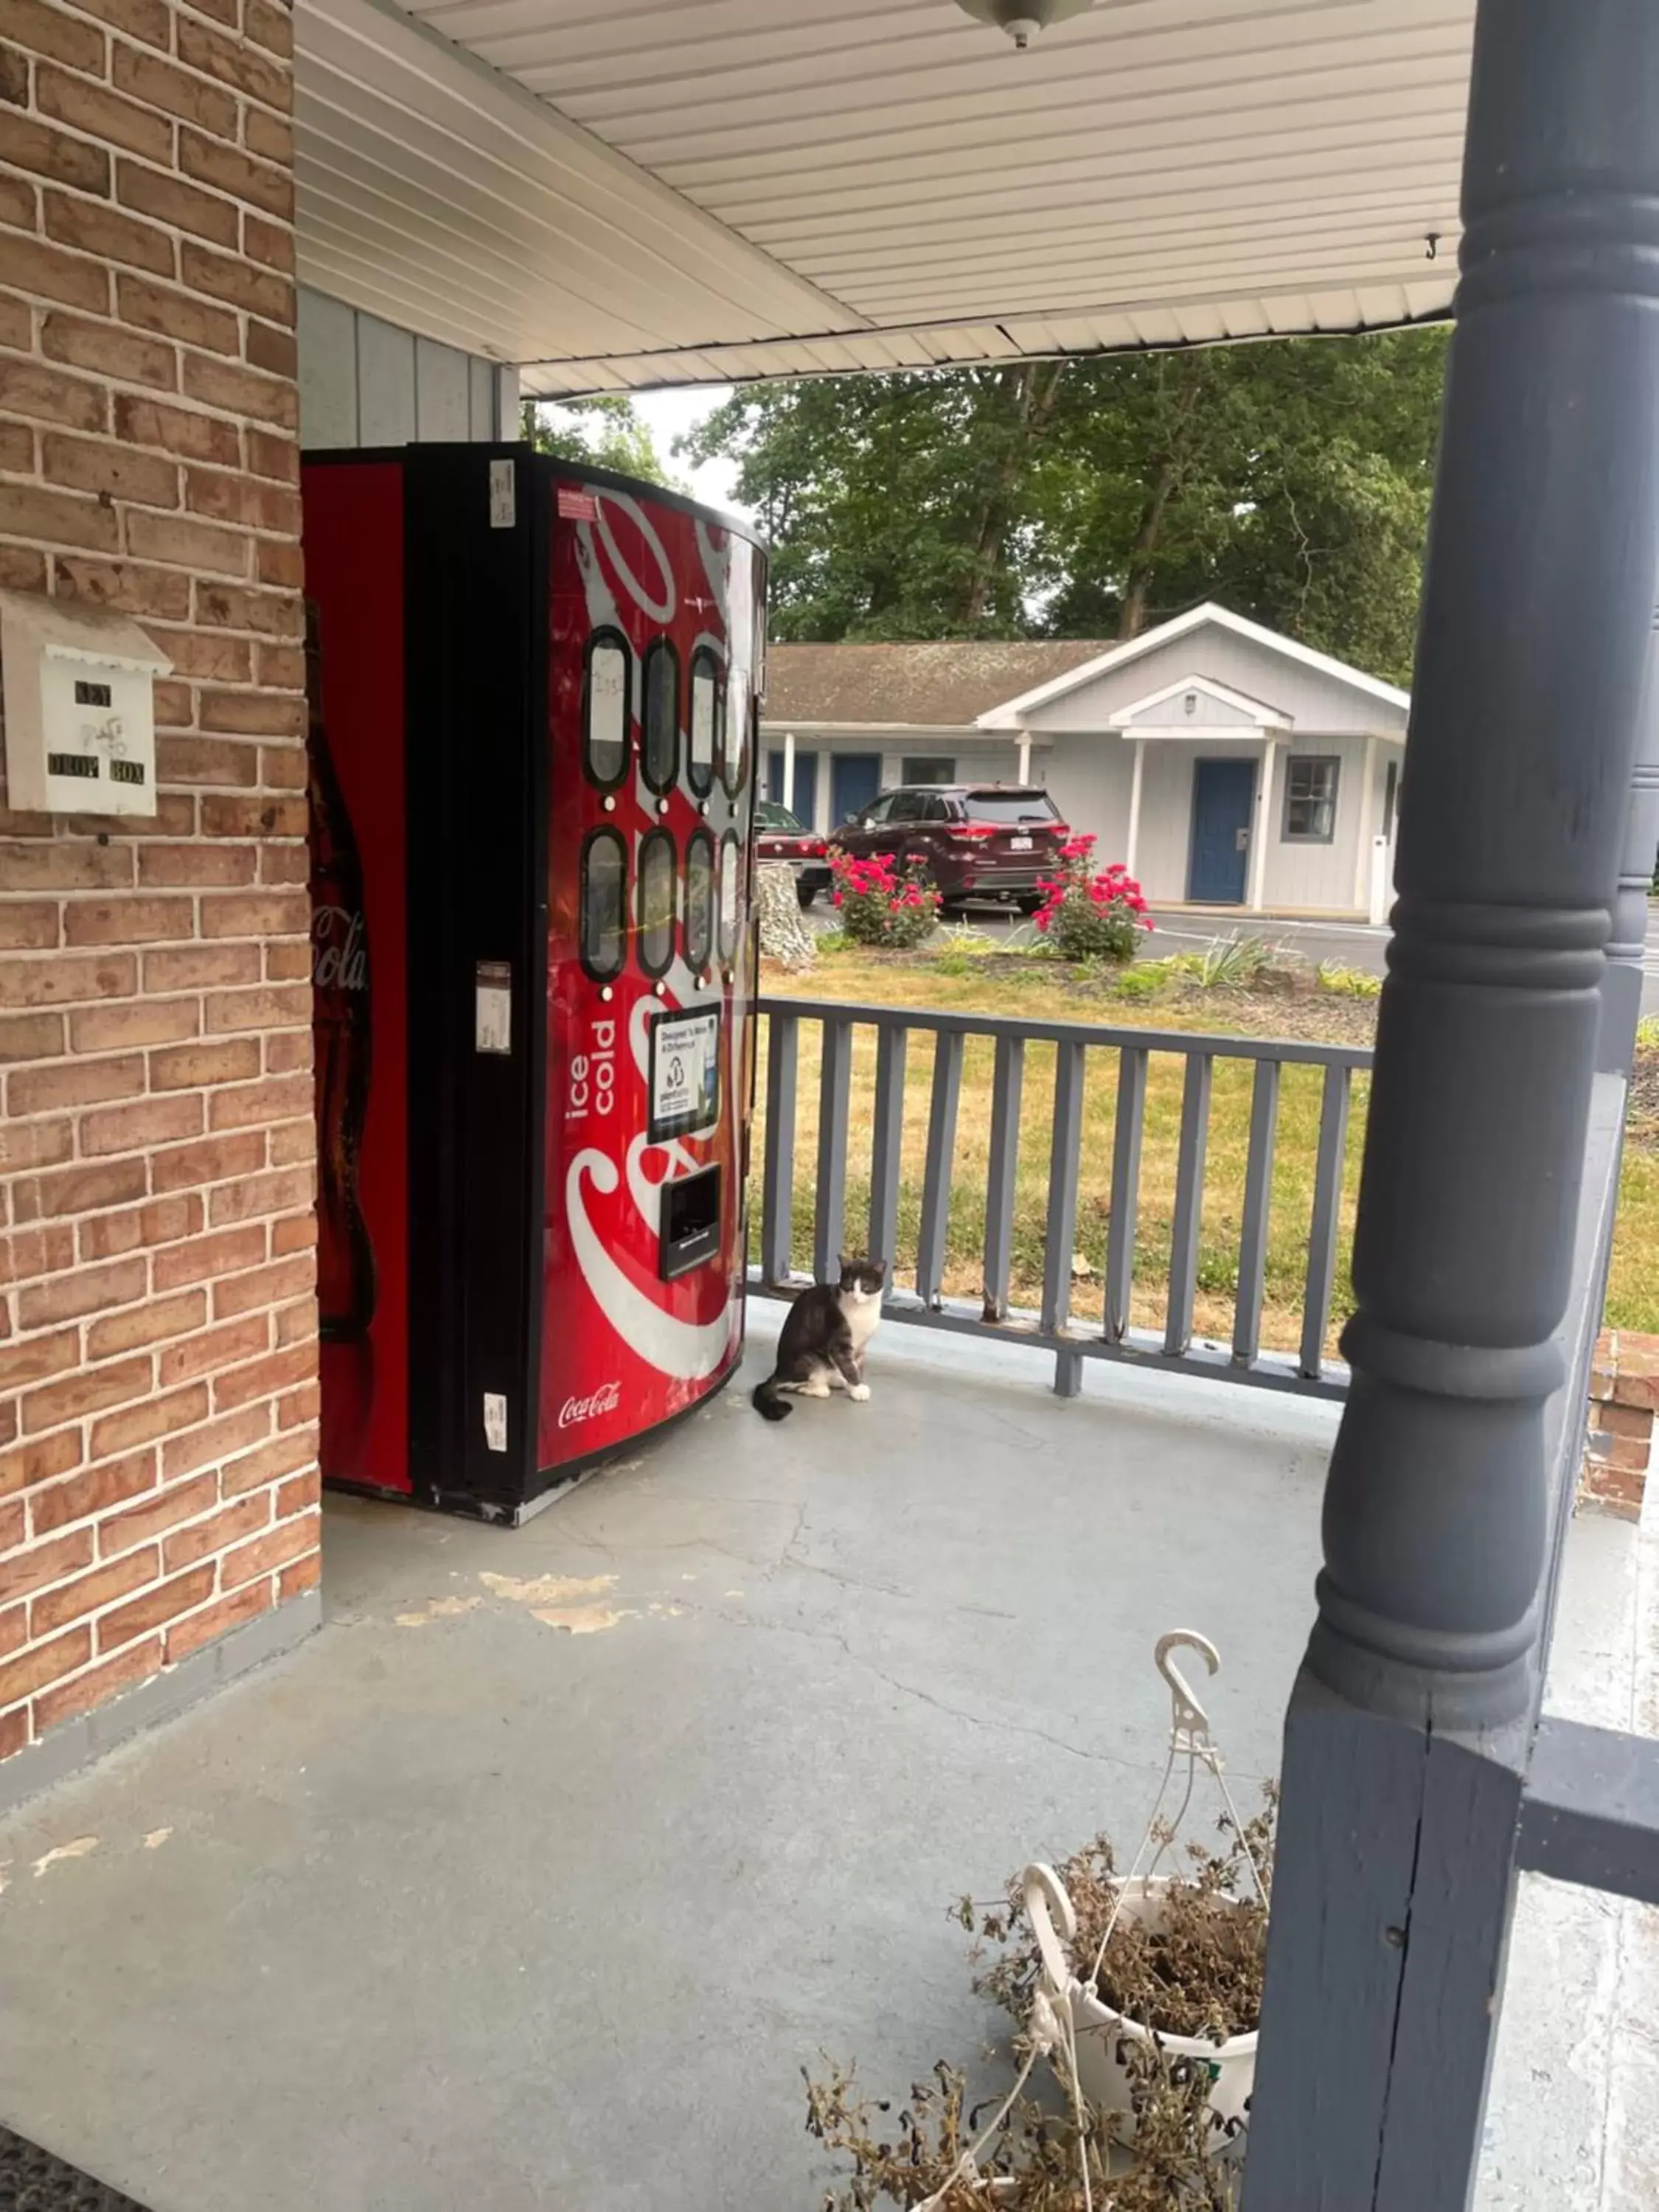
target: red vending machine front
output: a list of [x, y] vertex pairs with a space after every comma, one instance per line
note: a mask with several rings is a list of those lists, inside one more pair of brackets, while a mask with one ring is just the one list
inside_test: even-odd
[[465, 446], [310, 457], [304, 483], [312, 701], [311, 768], [325, 1477], [493, 1518], [514, 1519], [563, 1480], [697, 1404], [726, 1379], [741, 1354], [755, 958], [749, 921], [750, 830], [763, 647], [764, 554], [740, 526], [653, 487], [558, 465], [526, 448]]

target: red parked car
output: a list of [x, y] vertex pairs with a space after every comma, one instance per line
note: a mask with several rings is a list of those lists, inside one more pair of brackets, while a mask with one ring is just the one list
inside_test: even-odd
[[794, 871], [798, 898], [803, 909], [810, 905], [818, 891], [829, 890], [831, 879], [825, 840], [809, 831], [789, 810], [774, 801], [757, 800], [754, 810], [757, 860], [786, 862]]
[[832, 843], [860, 859], [881, 854], [921, 864], [940, 894], [942, 908], [948, 914], [974, 901], [1012, 905], [1030, 915], [1045, 902], [1038, 881], [1054, 873], [1060, 848], [1071, 833], [1047, 791], [1016, 786], [912, 786], [885, 793], [835, 831]]

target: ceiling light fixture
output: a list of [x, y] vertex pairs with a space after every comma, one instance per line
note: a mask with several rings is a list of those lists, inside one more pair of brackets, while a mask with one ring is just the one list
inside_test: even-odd
[[957, 0], [957, 4], [972, 18], [1002, 27], [1018, 51], [1025, 51], [1036, 33], [1054, 24], [1089, 10], [1094, 0]]

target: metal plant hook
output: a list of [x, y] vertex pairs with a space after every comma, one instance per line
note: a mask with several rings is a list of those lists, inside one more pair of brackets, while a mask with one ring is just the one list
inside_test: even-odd
[[1161, 1636], [1155, 1649], [1155, 1662], [1172, 1695], [1171, 1753], [1200, 1759], [1213, 1771], [1218, 1771], [1219, 1755], [1212, 1739], [1207, 1713], [1170, 1654], [1185, 1648], [1200, 1654], [1211, 1677], [1219, 1672], [1220, 1655], [1211, 1642], [1195, 1631], [1176, 1630]]

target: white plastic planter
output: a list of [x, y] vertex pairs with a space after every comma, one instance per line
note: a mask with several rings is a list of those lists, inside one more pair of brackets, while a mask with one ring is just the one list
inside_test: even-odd
[[[1211, 2075], [1207, 2103], [1218, 2134], [1233, 2135], [1247, 2123], [1247, 2106], [1253, 2090], [1258, 2033], [1238, 2034], [1218, 2045], [1207, 2039], [1160, 2033], [1107, 2007], [1076, 1978], [1069, 1950], [1076, 1937], [1076, 1915], [1060, 1877], [1046, 1864], [1028, 1867], [1024, 1885], [1025, 1908], [1036, 1935], [1049, 1995], [1066, 1997], [1074, 2027], [1079, 2090], [1088, 2102], [1113, 2117], [1115, 2136], [1126, 2145], [1133, 2139], [1134, 2122], [1126, 2047], [1156, 2042], [1170, 2058], [1191, 2060]], [[1126, 1881], [1119, 1914], [1119, 1923], [1157, 1923], [1169, 1878], [1156, 1875]], [[1064, 2046], [1054, 2055], [1064, 2065]]]

